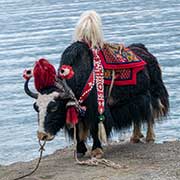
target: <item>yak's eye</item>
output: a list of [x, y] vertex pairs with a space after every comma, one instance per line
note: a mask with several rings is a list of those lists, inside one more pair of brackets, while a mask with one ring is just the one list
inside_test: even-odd
[[56, 101], [51, 101], [48, 105], [47, 109], [48, 109], [49, 112], [53, 112], [57, 111], [58, 107], [58, 105]]
[[36, 101], [33, 105], [33, 107], [35, 110], [35, 111], [39, 112], [39, 108], [36, 103]]

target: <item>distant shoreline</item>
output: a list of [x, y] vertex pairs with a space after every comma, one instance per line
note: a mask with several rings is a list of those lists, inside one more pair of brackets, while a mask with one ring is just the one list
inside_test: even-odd
[[[85, 166], [76, 165], [73, 156], [73, 148], [71, 147], [66, 148], [59, 150], [52, 154], [44, 157], [43, 158], [39, 168], [35, 174], [25, 179], [32, 180], [41, 180], [45, 179], [52, 180], [85, 180], [83, 179], [92, 180], [108, 180], [112, 179], [123, 180], [137, 180], [142, 179], [146, 180], [157, 179], [169, 180], [174, 179], [180, 179], [180, 141], [174, 141], [170, 142], [166, 142], [161, 144], [142, 144], [144, 143], [137, 144], [125, 143], [112, 145], [104, 147], [105, 158], [121, 165], [125, 165], [129, 168], [115, 169], [101, 165], [95, 167]], [[36, 165], [37, 159], [29, 162], [20, 162], [14, 163], [8, 166], [4, 166], [0, 165], [0, 180], [11, 180], [22, 175], [31, 171]], [[89, 159], [89, 151], [88, 154], [80, 160]]]

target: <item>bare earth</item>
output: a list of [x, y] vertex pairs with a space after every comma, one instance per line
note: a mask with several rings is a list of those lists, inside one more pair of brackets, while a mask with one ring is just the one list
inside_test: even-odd
[[[118, 169], [114, 169], [111, 167], [107, 167], [103, 165], [93, 166], [82, 166], [75, 164], [73, 157], [73, 148], [71, 147], [56, 151], [54, 154], [44, 157], [43, 158], [39, 168], [34, 174], [23, 179], [30, 180], [180, 180], [180, 141], [174, 141], [172, 142], [168, 142], [161, 144], [142, 144], [144, 143], [136, 144], [125, 143], [123, 144], [117, 144], [104, 147], [105, 158], [121, 165], [122, 165], [122, 168]], [[35, 166], [38, 160], [34, 160], [30, 162], [20, 162], [13, 164], [9, 166], [0, 166], [0, 180], [11, 180], [31, 171]], [[88, 153], [85, 158], [81, 159], [82, 160], [88, 159], [90, 157]], [[124, 166], [127, 166], [127, 168], [123, 167]]]

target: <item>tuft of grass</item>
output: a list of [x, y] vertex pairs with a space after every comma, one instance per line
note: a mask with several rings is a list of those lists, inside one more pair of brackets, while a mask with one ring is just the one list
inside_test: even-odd
[[51, 179], [55, 176], [53, 175], [42, 175], [40, 176], [39, 177], [39, 178], [44, 179]]

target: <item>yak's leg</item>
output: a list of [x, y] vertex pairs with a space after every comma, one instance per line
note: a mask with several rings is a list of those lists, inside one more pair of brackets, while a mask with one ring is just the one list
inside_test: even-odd
[[153, 119], [149, 120], [151, 121], [148, 121], [147, 133], [146, 138], [146, 142], [150, 143], [148, 142], [154, 142], [155, 140], [155, 135], [153, 127], [154, 122], [153, 124]]
[[93, 140], [93, 144], [91, 153], [91, 157], [94, 157], [99, 159], [102, 158], [103, 154], [104, 154], [102, 148], [101, 143], [98, 137], [98, 125], [95, 127], [97, 128], [91, 129], [91, 133]]
[[142, 133], [141, 132], [141, 124], [136, 122], [136, 124], [134, 121], [133, 126], [134, 124], [133, 134], [130, 140], [132, 143], [139, 143], [141, 138], [143, 138], [144, 137]]
[[84, 141], [77, 141], [77, 156], [79, 157], [83, 157], [87, 151], [86, 145], [85, 145]]
[[76, 134], [77, 140], [77, 148], [76, 146], [77, 150], [77, 156], [80, 157], [84, 156], [87, 151], [87, 149], [85, 144], [86, 138], [87, 140], [88, 131], [83, 124], [83, 123], [80, 122], [78, 125]]

